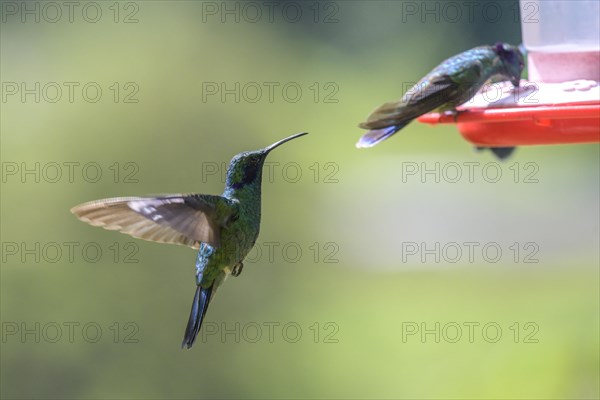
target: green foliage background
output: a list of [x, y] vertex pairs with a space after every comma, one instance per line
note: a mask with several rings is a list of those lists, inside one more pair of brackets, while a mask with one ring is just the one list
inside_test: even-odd
[[[520, 25], [513, 15], [517, 2], [500, 2], [503, 17], [492, 23], [476, 12], [472, 21], [465, 14], [455, 22], [407, 16], [400, 1], [337, 1], [336, 23], [314, 23], [311, 2], [300, 3], [306, 16], [294, 24], [276, 16], [275, 22], [220, 21], [218, 17], [203, 17], [201, 1], [139, 1], [138, 23], [113, 23], [108, 3], [101, 3], [106, 16], [93, 25], [76, 16], [74, 23], [22, 23], [15, 17], [1, 23], [1, 82], [98, 82], [105, 90], [101, 101], [21, 102], [17, 95], [1, 103], [1, 155], [3, 163], [97, 162], [106, 174], [98, 183], [88, 183], [76, 174], [74, 182], [39, 183], [10, 176], [1, 186], [2, 243], [98, 242], [105, 250], [116, 241], [121, 248], [134, 239], [79, 223], [68, 211], [75, 204], [104, 197], [180, 192], [221, 193], [222, 181], [214, 175], [202, 180], [203, 162], [226, 162], [239, 151], [259, 148], [298, 131], [311, 133], [272, 152], [269, 162], [298, 162], [304, 176], [293, 184], [280, 171], [263, 188], [263, 220], [259, 242], [299, 243], [304, 253], [298, 262], [287, 262], [279, 252], [246, 265], [242, 276], [226, 282], [211, 305], [206, 322], [230, 327], [271, 322], [299, 324], [303, 332], [296, 344], [284, 339], [279, 328], [270, 344], [265, 327], [257, 343], [216, 334], [199, 340], [191, 351], [178, 350], [194, 290], [194, 252], [187, 248], [137, 241], [139, 263], [115, 263], [108, 254], [95, 264], [76, 256], [75, 262], [39, 263], [8, 255], [1, 265], [1, 318], [4, 332], [7, 323], [98, 323], [103, 329], [102, 339], [90, 344], [77, 334], [72, 344], [64, 337], [55, 343], [17, 335], [2, 337], [1, 358], [1, 398], [357, 398], [597, 398], [599, 394], [598, 338], [599, 328], [599, 153], [597, 145], [522, 148], [502, 168], [504, 178], [492, 184], [477, 175], [473, 184], [463, 178], [455, 184], [417, 176], [402, 182], [402, 167], [410, 163], [495, 163], [489, 153], [475, 153], [452, 126], [432, 128], [415, 122], [389, 141], [371, 150], [355, 150], [354, 144], [361, 132], [356, 126], [379, 103], [401, 97], [402, 82], [414, 82], [444, 58], [483, 43], [520, 42]], [[500, 262], [435, 262], [430, 256], [424, 264], [415, 256], [402, 263], [401, 243], [499, 242], [505, 253]], [[304, 95], [298, 103], [285, 102], [278, 91], [274, 102], [219, 101], [218, 96], [202, 99], [202, 82], [298, 82]], [[478, 329], [471, 344], [465, 327], [458, 343], [417, 335], [402, 338], [406, 323], [436, 325], [496, 322], [503, 330], [497, 343], [488, 343]], [[114, 82], [136, 82], [138, 104], [114, 103], [107, 88]], [[508, 248], [513, 243], [537, 242], [539, 263], [514, 262]], [[136, 162], [138, 183], [113, 182], [110, 164]], [[315, 102], [309, 87], [315, 82], [337, 84], [336, 103]], [[514, 162], [522, 173], [525, 163], [536, 163], [538, 183], [513, 182]], [[337, 244], [336, 263], [323, 263], [324, 249], [315, 263], [309, 245]], [[124, 323], [135, 323], [137, 343], [123, 343]], [[536, 343], [523, 343], [526, 322], [537, 324]], [[337, 182], [324, 183], [324, 163], [335, 163]], [[324, 343], [327, 322], [337, 325], [336, 343]], [[122, 327], [116, 344], [110, 328], [116, 321]], [[521, 335], [516, 344], [511, 325], [518, 321]], [[319, 163], [320, 173], [316, 183], [310, 166]], [[310, 329], [318, 322], [319, 337]]]

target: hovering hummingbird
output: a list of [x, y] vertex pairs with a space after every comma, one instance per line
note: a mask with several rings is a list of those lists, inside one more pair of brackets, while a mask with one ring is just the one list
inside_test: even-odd
[[221, 196], [201, 194], [173, 194], [154, 197], [124, 197], [104, 199], [85, 203], [72, 208], [71, 212], [84, 222], [110, 230], [117, 230], [137, 238], [158, 242], [185, 245], [199, 250], [196, 261], [196, 290], [182, 346], [191, 348], [199, 331], [208, 306], [218, 288], [228, 275], [239, 276], [243, 267], [243, 261], [254, 245], [259, 233], [261, 213], [261, 192], [262, 170], [267, 155], [274, 149], [284, 143], [308, 133], [303, 132], [281, 140], [263, 149], [239, 153], [232, 158], [227, 171], [225, 190]]
[[[363, 135], [355, 146], [359, 148], [367, 148], [375, 145], [391, 136], [410, 122], [419, 116], [437, 109], [442, 112], [447, 111], [456, 113], [456, 106], [464, 103], [474, 96], [479, 89], [488, 81], [493, 78], [500, 78], [508, 80], [518, 88], [524, 65], [523, 56], [518, 47], [503, 43], [498, 43], [494, 46], [485, 46], [477, 47], [454, 56], [444, 61], [424, 77], [405, 94], [401, 100], [384, 104], [371, 113], [366, 122], [361, 123], [358, 127], [371, 130]], [[515, 148], [509, 147], [489, 148], [501, 159], [508, 157]]]

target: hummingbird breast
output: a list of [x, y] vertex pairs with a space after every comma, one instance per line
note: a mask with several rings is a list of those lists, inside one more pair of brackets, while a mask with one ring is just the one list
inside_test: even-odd
[[252, 249], [257, 239], [259, 233], [261, 213], [260, 206], [260, 198], [252, 200], [254, 201], [240, 201], [239, 208], [236, 218], [230, 221], [221, 229], [220, 236], [220, 247], [215, 247], [203, 243], [200, 247], [196, 264], [197, 272], [197, 277], [204, 288], [210, 286], [223, 271], [230, 272], [235, 265], [242, 262]]
[[257, 215], [249, 215], [247, 212], [242, 215], [227, 228], [221, 231], [222, 249], [230, 256], [227, 257], [229, 266], [233, 266], [238, 263], [242, 262], [252, 249], [258, 237], [260, 226], [260, 210]]

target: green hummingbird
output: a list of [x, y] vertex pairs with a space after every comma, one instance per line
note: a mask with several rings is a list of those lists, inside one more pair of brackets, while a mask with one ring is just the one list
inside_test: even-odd
[[303, 132], [281, 140], [263, 149], [239, 153], [233, 157], [227, 170], [225, 190], [222, 195], [190, 194], [172, 194], [153, 197], [119, 197], [88, 202], [74, 207], [71, 211], [77, 218], [94, 226], [99, 226], [109, 230], [117, 230], [137, 238], [156, 242], [186, 245], [198, 250], [196, 261], [196, 290], [182, 346], [191, 348], [197, 336], [208, 307], [218, 288], [228, 275], [239, 276], [243, 267], [243, 261], [254, 245], [260, 230], [262, 169], [267, 155], [274, 149], [284, 143], [307, 134]]
[[[406, 93], [400, 101], [385, 103], [372, 112], [365, 122], [358, 125], [361, 128], [370, 130], [362, 136], [356, 145], [357, 149], [371, 147], [390, 137], [414, 119], [433, 110], [456, 112], [456, 107], [472, 98], [485, 83], [493, 78], [498, 78], [509, 80], [515, 87], [519, 86], [521, 76], [524, 66], [523, 56], [518, 47], [503, 43], [498, 43], [494, 46], [482, 46], [471, 49], [447, 59], [435, 68], [410, 89]], [[509, 147], [489, 148], [497, 156], [503, 159], [509, 156], [515, 148]]]

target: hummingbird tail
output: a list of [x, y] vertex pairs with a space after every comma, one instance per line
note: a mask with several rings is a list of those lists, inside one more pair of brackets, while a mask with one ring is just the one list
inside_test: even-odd
[[410, 120], [409, 121], [379, 129], [375, 129], [371, 130], [362, 136], [356, 144], [356, 148], [367, 148], [372, 147], [391, 136], [408, 124]]
[[199, 285], [198, 285], [196, 290], [188, 322], [185, 333], [184, 339], [182, 343], [182, 348], [191, 348], [199, 332], [204, 317], [207, 311], [210, 300], [213, 287], [205, 288]]

